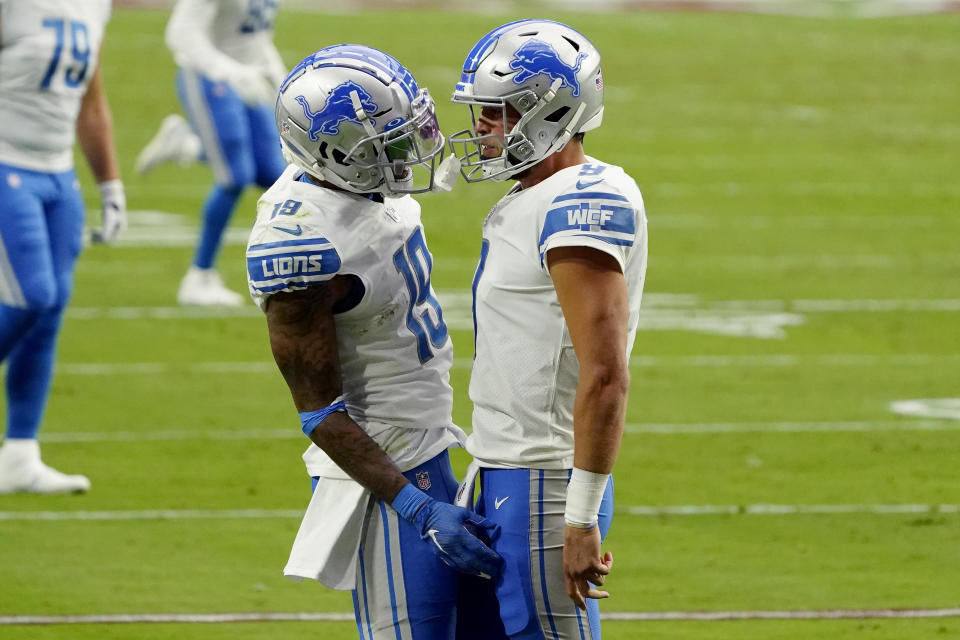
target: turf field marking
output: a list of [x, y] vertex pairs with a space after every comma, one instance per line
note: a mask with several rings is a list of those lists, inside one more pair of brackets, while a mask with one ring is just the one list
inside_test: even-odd
[[[823, 433], [922, 431], [951, 431], [960, 430], [960, 420], [926, 420], [853, 421], [763, 422], [669, 423], [627, 423], [624, 430], [628, 434], [670, 435], [693, 434], [755, 433]], [[41, 437], [44, 443], [148, 442], [179, 441], [288, 440], [299, 440], [303, 437], [297, 429], [258, 429], [209, 431], [185, 430], [71, 432], [44, 432]]]
[[[709, 368], [720, 367], [769, 368], [785, 368], [801, 366], [836, 367], [870, 367], [882, 365], [903, 366], [948, 366], [960, 363], [960, 354], [904, 354], [884, 355], [862, 354], [842, 354], [807, 356], [787, 354], [765, 355], [703, 355], [681, 356], [631, 356], [630, 363], [631, 368]], [[96, 376], [123, 375], [157, 375], [171, 373], [220, 373], [277, 374], [275, 363], [266, 360], [260, 361], [207, 362], [186, 362], [181, 364], [160, 362], [100, 363], [62, 363], [57, 365], [57, 375]], [[472, 367], [472, 358], [455, 358], [453, 364], [454, 369], [468, 369]]]
[[960, 514], [960, 504], [816, 504], [794, 505], [772, 504], [755, 504], [733, 505], [669, 505], [659, 506], [643, 505], [615, 508], [615, 512], [638, 516], [687, 516], [710, 515], [838, 515], [861, 514], [888, 515], [917, 514]]
[[[615, 513], [645, 517], [680, 516], [741, 515], [766, 515], [777, 516], [800, 515], [839, 515], [862, 514], [886, 515], [925, 514], [931, 515], [960, 513], [960, 504], [815, 504], [793, 505], [760, 503], [756, 504], [702, 505], [635, 505], [615, 508]], [[128, 521], [195, 520], [272, 519], [299, 519], [303, 517], [304, 509], [156, 509], [152, 510], [130, 510], [0, 511], [0, 522], [47, 521]]]
[[960, 398], [942, 398], [938, 399], [921, 399], [897, 401], [890, 404], [890, 411], [897, 414], [919, 417], [932, 418], [943, 418], [960, 420]]
[[649, 219], [650, 226], [655, 228], [688, 229], [698, 231], [714, 228], [731, 229], [773, 229], [779, 231], [792, 228], [809, 229], [845, 229], [863, 231], [882, 229], [930, 229], [944, 222], [933, 216], [873, 215], [839, 215], [835, 216], [817, 215], [712, 215], [690, 214], [656, 214]]
[[[347, 612], [294, 612], [284, 613], [261, 612], [257, 613], [207, 613], [179, 614], [165, 613], [143, 614], [55, 615], [14, 615], [0, 616], [1, 626], [103, 624], [182, 623], [214, 624], [219, 623], [266, 622], [354, 622], [354, 614]], [[843, 619], [940, 618], [960, 617], [960, 607], [931, 609], [836, 609], [824, 610], [682, 611], [603, 612], [600, 617], [605, 621], [718, 621], [741, 620], [810, 620]]]
[[298, 519], [303, 517], [304, 509], [287, 510], [279, 509], [266, 510], [262, 509], [209, 510], [197, 509], [164, 509], [159, 510], [115, 510], [93, 511], [82, 510], [70, 511], [0, 511], [0, 521], [122, 521], [145, 520], [216, 520], [239, 519]]
[[225, 307], [173, 306], [145, 307], [76, 307], [68, 308], [66, 314], [68, 318], [79, 320], [96, 320], [105, 319], [128, 320], [157, 319], [215, 319], [235, 317], [258, 317], [263, 315], [261, 311], [251, 305], [235, 308]]
[[[734, 300], [702, 301], [696, 295], [684, 294], [646, 293], [641, 314], [641, 326], [644, 322], [656, 324], [657, 320], [645, 320], [652, 313], [688, 313], [692, 310], [707, 312], [723, 311], [792, 312], [817, 313], [914, 312], [960, 312], [960, 298], [935, 299], [850, 299]], [[156, 319], [207, 319], [260, 317], [262, 313], [252, 305], [238, 308], [165, 306], [91, 307], [76, 306], [66, 309], [67, 318], [77, 320], [99, 320], [104, 319], [127, 320]], [[472, 330], [471, 299], [469, 290], [446, 290], [439, 293], [445, 309], [444, 315], [448, 325], [453, 324], [465, 330]]]
[[666, 435], [689, 434], [758, 433], [848, 433], [871, 432], [920, 431], [960, 431], [960, 418], [956, 421], [919, 420], [909, 421], [901, 420], [879, 421], [811, 421], [749, 422], [685, 423], [627, 423], [624, 430], [628, 434], [657, 434]]

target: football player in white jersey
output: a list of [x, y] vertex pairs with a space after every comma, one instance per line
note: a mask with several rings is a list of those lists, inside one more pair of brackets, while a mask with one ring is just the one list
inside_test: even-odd
[[214, 267], [225, 230], [244, 188], [253, 184], [268, 188], [285, 168], [273, 119], [273, 102], [276, 90], [288, 71], [272, 41], [273, 25], [281, 0], [178, 0], [166, 29], [166, 41], [180, 68], [177, 77], [177, 93], [190, 122], [177, 115], [169, 115], [139, 156], [135, 168], [145, 174], [164, 161], [176, 161], [183, 166], [204, 157], [212, 169], [215, 181], [202, 207], [202, 230], [191, 265], [181, 282], [177, 295], [180, 305], [243, 305], [243, 296], [227, 288]]
[[[484, 219], [481, 255], [473, 283], [476, 350], [469, 392], [474, 405], [473, 430], [466, 446], [480, 468], [482, 491], [475, 511], [501, 526], [502, 533], [492, 547], [506, 559], [505, 571], [496, 591], [504, 633], [512, 639], [600, 638], [597, 599], [609, 596], [598, 589], [611, 569], [612, 555], [600, 549], [612, 514], [612, 469], [621, 440], [629, 382], [628, 361], [636, 329], [646, 266], [647, 242], [644, 207], [638, 185], [620, 168], [584, 154], [584, 134], [600, 125], [603, 112], [603, 82], [598, 51], [584, 35], [565, 25], [546, 20], [522, 20], [499, 27], [483, 37], [468, 54], [452, 101], [469, 106], [474, 126], [450, 137], [467, 182], [513, 179], [515, 184]], [[475, 624], [480, 633], [462, 637], [502, 637]]]
[[85, 210], [73, 164], [73, 144], [77, 138], [100, 188], [103, 226], [92, 234], [95, 241], [111, 242], [126, 225], [126, 205], [113, 142], [112, 121], [99, 65], [100, 51], [111, 8], [109, 0], [0, 0], [0, 363], [6, 363], [7, 415], [6, 437], [0, 452], [0, 492], [62, 493], [87, 491], [91, 483], [85, 476], [64, 474], [42, 464], [37, 438], [51, 384], [57, 336], [63, 313], [71, 294], [75, 262], [81, 250]]
[[466, 435], [451, 421], [452, 391], [448, 382], [453, 350], [431, 280], [432, 258], [427, 248], [418, 203], [407, 194], [429, 191], [444, 145], [430, 95], [397, 60], [380, 51], [360, 45], [336, 45], [321, 50], [303, 60], [283, 82], [276, 104], [276, 121], [289, 165], [279, 180], [262, 196], [246, 253], [250, 292], [266, 315], [272, 351], [299, 411], [303, 432], [313, 441], [303, 457], [314, 483], [313, 495], [284, 571], [289, 577], [315, 579], [335, 589], [352, 589], [359, 636], [364, 640], [396, 639], [453, 640], [459, 572], [496, 577], [502, 561], [473, 532], [496, 536], [495, 528], [471, 511], [451, 504], [457, 489], [446, 450], [462, 445]]

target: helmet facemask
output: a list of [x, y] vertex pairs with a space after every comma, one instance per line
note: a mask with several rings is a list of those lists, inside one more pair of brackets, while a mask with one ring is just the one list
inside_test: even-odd
[[[584, 107], [580, 105], [571, 118], [569, 107], [561, 106], [550, 114], [550, 107], [560, 85], [558, 79], [543, 96], [538, 98], [534, 92], [525, 90], [500, 98], [484, 98], [468, 99], [455, 95], [452, 101], [469, 106], [473, 128], [452, 134], [449, 139], [451, 151], [460, 158], [463, 176], [467, 182], [475, 182], [484, 180], [503, 181], [538, 163], [547, 156], [562, 149], [573, 135]], [[504, 135], [490, 134], [480, 135], [476, 133], [479, 118], [476, 111], [490, 107], [500, 108]], [[483, 155], [483, 147], [495, 139], [502, 151], [496, 158]], [[507, 127], [511, 110], [515, 113], [522, 114], [512, 127]], [[456, 145], [462, 145], [461, 153], [456, 153]], [[544, 144], [545, 138], [550, 144]], [[543, 116], [545, 110], [549, 115]]]
[[379, 175], [380, 181], [376, 190], [389, 194], [412, 194], [428, 192], [432, 189], [437, 166], [444, 156], [445, 142], [437, 121], [433, 102], [425, 88], [413, 105], [413, 118], [407, 121], [399, 117], [387, 123], [382, 132], [377, 132], [366, 119], [362, 120], [367, 136], [358, 141], [346, 154], [343, 162], [355, 166], [359, 169], [372, 171]]

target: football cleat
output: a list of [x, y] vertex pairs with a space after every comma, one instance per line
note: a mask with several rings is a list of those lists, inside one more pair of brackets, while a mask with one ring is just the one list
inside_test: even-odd
[[202, 152], [202, 145], [200, 140], [183, 117], [176, 114], [171, 114], [164, 119], [158, 131], [141, 152], [136, 159], [135, 168], [138, 174], [145, 175], [161, 164], [169, 162], [174, 162], [183, 167], [198, 161]]
[[176, 299], [180, 305], [191, 306], [223, 306], [238, 307], [244, 305], [244, 296], [226, 288], [219, 273], [213, 269], [202, 269], [192, 265], [181, 281]]
[[39, 448], [36, 440], [8, 440], [0, 451], [0, 494], [22, 493], [49, 494], [81, 493], [90, 490], [91, 483], [86, 476], [65, 474], [44, 464], [40, 459]]

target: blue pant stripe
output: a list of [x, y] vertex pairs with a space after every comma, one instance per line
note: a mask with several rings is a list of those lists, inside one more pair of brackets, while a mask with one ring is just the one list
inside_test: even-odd
[[544, 545], [544, 518], [543, 505], [544, 483], [544, 470], [539, 470], [538, 496], [539, 538], [539, 557], [541, 580], [541, 585], [544, 601], [545, 610], [554, 639], [559, 640], [559, 638], [550, 605], [546, 577]]
[[355, 623], [356, 623], [360, 640], [366, 640], [361, 622], [361, 617], [357, 590], [353, 589], [351, 592], [355, 616]]
[[397, 640], [403, 640], [401, 635], [397, 610], [397, 604], [393, 574], [390, 545], [390, 534], [388, 518], [386, 507], [382, 500], [377, 502], [380, 509], [383, 523], [384, 545], [385, 549], [386, 571], [388, 578], [389, 590], [391, 602], [391, 609], [393, 617], [395, 634]]
[[574, 608], [577, 618], [580, 636], [581, 640], [586, 640], [584, 632], [583, 620], [582, 619], [581, 612], [579, 608], [575, 606]]
[[26, 309], [27, 305], [5, 247], [2, 236], [0, 236], [0, 303], [7, 304], [14, 307]]
[[[363, 591], [364, 605], [364, 616], [366, 620], [368, 634], [371, 640], [373, 639], [373, 637], [370, 620], [368, 601], [367, 584], [365, 574], [365, 568], [363, 559], [364, 547], [361, 545], [358, 553], [359, 565], [361, 576], [361, 583]], [[358, 616], [358, 628], [360, 625], [360, 621]], [[361, 639], [362, 637], [362, 630], [361, 632]]]

